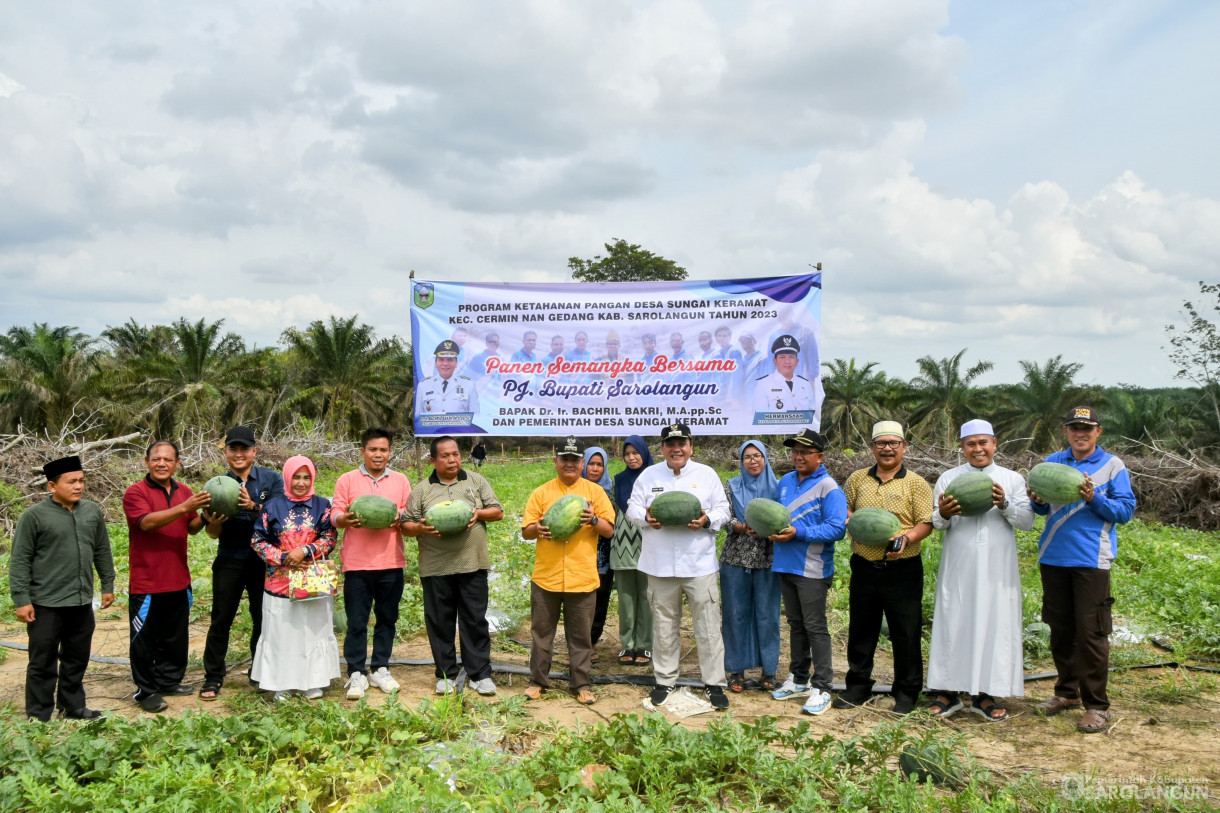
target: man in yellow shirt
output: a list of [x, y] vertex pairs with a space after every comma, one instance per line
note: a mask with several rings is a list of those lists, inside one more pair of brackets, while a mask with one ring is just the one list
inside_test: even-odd
[[[591, 631], [599, 579], [596, 562], [598, 537], [612, 537], [615, 512], [603, 488], [581, 476], [583, 451], [575, 437], [569, 437], [556, 450], [554, 461], [557, 477], [536, 488], [528, 499], [522, 521], [522, 537], [528, 540], [537, 540], [531, 587], [531, 621], [532, 647], [530, 659], [531, 682], [524, 692], [528, 699], [539, 699], [544, 689], [550, 688], [549, 674], [553, 656], [553, 642], [561, 611], [563, 615], [570, 665], [570, 688], [580, 702], [589, 706], [596, 701], [588, 680], [593, 649]], [[541, 523], [547, 510], [562, 498], [571, 495], [580, 495], [588, 503], [581, 515], [581, 527], [564, 541], [554, 540], [550, 528]]]

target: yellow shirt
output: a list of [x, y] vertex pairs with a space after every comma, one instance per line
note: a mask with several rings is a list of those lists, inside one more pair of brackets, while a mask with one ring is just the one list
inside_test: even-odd
[[[850, 475], [842, 487], [846, 497], [849, 511], [853, 511], [863, 508], [881, 508], [895, 515], [902, 525], [900, 533], [908, 533], [916, 524], [932, 522], [933, 492], [931, 487], [922, 477], [903, 466], [892, 478], [882, 483], [877, 476], [877, 467], [857, 470]], [[860, 545], [852, 540], [852, 552], [870, 561], [879, 561], [885, 557], [885, 547]], [[922, 539], [918, 542], [909, 542], [899, 558], [912, 558], [920, 555]]]
[[[598, 588], [600, 581], [597, 569], [597, 545], [598, 535], [594, 527], [585, 525], [564, 542], [540, 538], [536, 540], [535, 563], [532, 579], [540, 588], [553, 592], [592, 592]], [[523, 528], [541, 520], [547, 509], [564, 496], [575, 494], [582, 496], [592, 505], [595, 514], [613, 526], [615, 517], [614, 509], [604, 490], [598, 485], [582, 477], [569, 487], [558, 478], [548, 481], [534, 490], [527, 501], [522, 521]]]

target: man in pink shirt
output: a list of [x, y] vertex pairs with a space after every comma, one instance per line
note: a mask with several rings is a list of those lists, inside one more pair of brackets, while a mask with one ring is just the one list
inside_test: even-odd
[[[382, 530], [363, 528], [358, 517], [349, 517], [347, 512], [352, 501], [361, 496], [373, 494], [386, 498], [397, 505], [401, 517], [411, 490], [406, 475], [388, 468], [391, 451], [391, 435], [385, 428], [370, 428], [362, 436], [363, 464], [357, 469], [341, 475], [336, 484], [332, 502], [332, 523], [344, 531], [340, 551], [344, 582], [344, 600], [347, 617], [347, 630], [342, 649], [348, 670], [347, 699], [360, 699], [371, 683], [387, 693], [398, 690], [399, 685], [389, 672], [388, 665], [394, 641], [398, 610], [404, 587], [404, 544], [399, 523]], [[367, 670], [369, 612], [375, 615], [371, 670]]]

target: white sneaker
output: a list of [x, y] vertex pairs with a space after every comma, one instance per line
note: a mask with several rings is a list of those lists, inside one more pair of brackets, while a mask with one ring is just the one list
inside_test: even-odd
[[312, 688], [305, 691], [304, 694], [305, 698], [309, 700], [319, 700], [323, 695], [323, 688]]
[[454, 682], [446, 678], [440, 678], [437, 682], [435, 689], [436, 695], [446, 695], [455, 693], [455, 687]]
[[772, 698], [779, 700], [785, 700], [790, 698], [808, 694], [810, 693], [811, 687], [806, 684], [796, 684], [794, 680], [794, 675], [789, 673], [786, 680], [779, 688], [772, 692]]
[[399, 683], [392, 676], [387, 667], [381, 667], [369, 676], [369, 682], [386, 693], [390, 693], [398, 691], [400, 687]]
[[802, 712], [814, 715], [820, 715], [830, 708], [832, 701], [830, 695], [826, 692], [818, 690], [812, 690], [808, 699], [802, 708]]
[[497, 687], [490, 677], [475, 681], [474, 680], [471, 684], [478, 694], [485, 696], [493, 696], [497, 694]]
[[368, 688], [369, 682], [365, 675], [360, 672], [355, 672], [349, 678], [346, 684], [347, 690], [346, 697], [350, 700], [358, 700], [363, 697]]

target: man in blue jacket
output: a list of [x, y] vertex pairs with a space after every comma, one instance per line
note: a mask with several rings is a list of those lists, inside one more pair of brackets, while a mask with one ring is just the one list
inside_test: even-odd
[[1048, 516], [1039, 544], [1039, 560], [1043, 592], [1042, 618], [1051, 628], [1050, 646], [1058, 675], [1054, 696], [1039, 704], [1038, 708], [1048, 717], [1084, 704], [1085, 710], [1077, 729], [1088, 734], [1103, 731], [1109, 719], [1107, 691], [1109, 635], [1112, 631], [1112, 598], [1110, 592], [1110, 568], [1117, 554], [1116, 526], [1131, 520], [1136, 503], [1125, 463], [1096, 445], [1103, 430], [1094, 409], [1076, 406], [1062, 421], [1070, 449], [1050, 455], [1046, 461], [1071, 466], [1087, 477], [1080, 487], [1080, 500], [1067, 505], [1049, 504], [1030, 491], [1036, 513]]
[[783, 442], [790, 450], [795, 470], [783, 476], [778, 485], [778, 499], [792, 514], [791, 526], [770, 537], [775, 543], [772, 569], [780, 575], [780, 587], [785, 612], [790, 628], [790, 673], [784, 684], [772, 696], [781, 700], [809, 694], [802, 711], [816, 715], [825, 712], [832, 703], [830, 694], [832, 678], [831, 644], [826, 615], [827, 596], [834, 572], [834, 543], [844, 537], [848, 514], [846, 497], [823, 464], [825, 441], [815, 430], [806, 429]]

